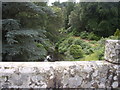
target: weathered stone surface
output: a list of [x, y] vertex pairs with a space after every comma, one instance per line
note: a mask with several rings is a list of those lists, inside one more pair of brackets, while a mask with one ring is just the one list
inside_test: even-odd
[[64, 62], [1, 62], [0, 65], [0, 87], [3, 88], [118, 88], [120, 85], [119, 77], [120, 71], [120, 65], [111, 64], [111, 63], [104, 61], [76, 61], [72, 62], [66, 61], [67, 62], [63, 61]]
[[120, 40], [108, 40], [106, 41], [105, 50], [105, 58], [106, 60], [111, 62], [114, 63], [120, 63]]
[[112, 86], [113, 88], [117, 88], [118, 86], [118, 82], [113, 82]]

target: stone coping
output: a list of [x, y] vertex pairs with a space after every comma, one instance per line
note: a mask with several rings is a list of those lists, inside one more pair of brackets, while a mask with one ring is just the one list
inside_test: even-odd
[[107, 62], [108, 61], [112, 63], [119, 64], [120, 64], [120, 40], [106, 40], [105, 48], [105, 52], [104, 56]]
[[14, 67], [18, 66], [19, 67], [36, 67], [49, 66], [47, 65], [52, 66], [56, 65], [59, 66], [69, 66], [75, 64], [85, 65], [94, 64], [98, 65], [105, 64], [112, 64], [107, 62], [107, 61], [58, 61], [54, 62], [0, 62], [0, 67], [4, 66], [5, 67], [12, 67], [10, 66]]
[[105, 40], [108, 41], [116, 42], [120, 41], [120, 40], [116, 40], [108, 39], [110, 40]]

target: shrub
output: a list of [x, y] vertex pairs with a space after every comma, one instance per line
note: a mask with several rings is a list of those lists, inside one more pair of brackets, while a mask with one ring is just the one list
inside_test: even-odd
[[120, 36], [120, 30], [118, 28], [114, 34], [114, 36]]
[[68, 44], [71, 45], [74, 40], [74, 39], [75, 38], [71, 37], [69, 38], [68, 39]]
[[88, 39], [91, 40], [99, 40], [101, 38], [97, 36], [92, 32], [88, 34]]
[[81, 45], [84, 41], [80, 39], [76, 39], [74, 42], [75, 45]]
[[105, 41], [106, 43], [107, 38], [103, 38], [103, 37], [96, 43], [98, 43], [100, 47], [106, 46], [105, 45]]
[[118, 28], [114, 34], [115, 37], [120, 40], [120, 30]]
[[78, 32], [77, 33], [76, 29], [73, 29], [72, 34], [75, 36], [80, 36]]
[[75, 40], [74, 44], [76, 45], [80, 45], [82, 48], [83, 49], [87, 47], [90, 47], [90, 44], [80, 39], [76, 39], [78, 40]]
[[98, 50], [91, 54], [86, 56], [86, 57], [81, 59], [81, 61], [94, 61], [103, 60], [104, 58], [104, 54], [103, 49], [99, 50]]
[[74, 44], [76, 45], [80, 45], [84, 51], [86, 53], [84, 54], [89, 54], [93, 53], [93, 51], [90, 44], [82, 40], [78, 39], [76, 40], [75, 40]]
[[83, 56], [83, 51], [81, 46], [79, 45], [72, 45], [70, 48], [70, 55], [72, 55], [74, 59], [82, 58]]
[[104, 58], [104, 50], [105, 48], [104, 47], [100, 49], [99, 52], [99, 60], [103, 60]]
[[84, 48], [84, 51], [86, 55], [92, 54], [93, 53], [93, 49], [91, 48]]
[[85, 31], [80, 33], [80, 37], [83, 39], [87, 38], [88, 34], [89, 36], [88, 32]]
[[69, 45], [67, 40], [64, 40], [63, 42], [58, 45], [58, 49], [59, 53], [64, 54], [68, 49]]
[[81, 46], [84, 50], [84, 48], [91, 48], [90, 44], [86, 42], [82, 42], [84, 43], [81, 43]]
[[108, 39], [112, 39], [115, 40], [119, 38], [115, 36], [114, 36], [109, 36]]
[[98, 42], [94, 40], [89, 42], [92, 44], [96, 44]]

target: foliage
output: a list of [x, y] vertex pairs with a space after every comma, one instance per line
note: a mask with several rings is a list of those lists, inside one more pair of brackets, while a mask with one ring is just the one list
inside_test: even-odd
[[84, 47], [82, 44], [85, 42], [83, 41], [79, 38], [77, 38], [74, 42], [75, 45], [79, 45], [82, 46], [83, 49]]
[[[4, 2], [2, 3], [3, 11], [2, 9], [3, 17], [4, 18], [13, 18], [14, 19], [19, 12], [23, 12], [23, 11], [27, 12], [36, 13], [37, 12], [39, 14], [44, 14], [45, 13], [45, 9], [44, 11], [43, 7], [39, 7], [34, 4], [35, 3], [29, 2], [21, 2], [23, 3], [19, 2]], [[7, 13], [10, 12], [9, 14]]]
[[85, 61], [89, 61], [100, 60], [104, 60], [104, 51], [105, 47], [104, 49], [106, 39], [102, 38], [104, 39], [100, 39], [102, 40], [96, 42], [96, 44], [92, 44], [95, 46], [91, 46], [93, 47], [87, 49], [88, 52], [90, 49], [90, 53], [86, 54], [85, 57], [84, 57], [81, 59], [79, 60], [83, 61], [81, 60]]
[[38, 48], [40, 49], [40, 55], [41, 59], [45, 58], [46, 55], [47, 57], [47, 51], [43, 45], [39, 43], [36, 43]]
[[68, 44], [71, 45], [72, 45], [73, 41], [75, 40], [73, 39], [75, 38], [71, 37], [69, 38], [68, 39]]
[[83, 51], [81, 46], [79, 45], [71, 45], [70, 50], [70, 55], [72, 55], [74, 59], [82, 58], [83, 56]]
[[[24, 30], [26, 29], [21, 30], [18, 25], [19, 25], [18, 22], [12, 19], [9, 19], [1, 21], [3, 22], [3, 28], [2, 26], [3, 34], [3, 59], [7, 60], [11, 60], [13, 61], [15, 60], [20, 61], [18, 60], [25, 61], [32, 61], [37, 60], [42, 58], [40, 56], [41, 52], [40, 54], [40, 49], [37, 48], [34, 42], [34, 38], [38, 36], [39, 35], [37, 31], [33, 30]], [[7, 57], [11, 57], [11, 59], [9, 58]], [[10, 28], [8, 27], [13, 26]]]
[[103, 60], [103, 54], [104, 56], [103, 52], [99, 51], [96, 51], [96, 52], [89, 55], [88, 55], [82, 59], [80, 60], [83, 61], [94, 61]]
[[79, 38], [75, 40], [74, 43], [75, 45], [79, 45], [83, 48], [82, 49], [86, 47], [89, 47], [89, 44], [88, 43], [84, 41]]
[[90, 32], [87, 37], [89, 41], [90, 40], [99, 40], [101, 38], [99, 37], [92, 32]]
[[119, 28], [118, 19], [119, 21], [118, 14], [118, 3], [116, 2], [112, 3], [114, 2], [109, 3], [107, 2], [96, 2], [92, 3], [88, 2], [82, 2], [77, 4], [76, 3], [75, 8], [71, 13], [69, 17], [69, 24], [71, 29], [71, 33], [74, 29], [75, 30], [74, 32], [78, 33], [78, 34], [83, 31], [92, 32], [97, 35], [100, 36], [106, 37], [111, 35], [115, 32], [116, 28]]
[[[2, 5], [3, 9], [2, 26], [3, 44], [2, 42], [3, 50], [2, 54], [3, 56], [3, 61], [34, 61], [43, 60], [47, 54], [50, 48], [50, 44], [48, 45], [45, 33], [46, 33], [44, 26], [46, 25], [44, 24], [46, 23], [40, 24], [45, 20], [45, 16], [47, 15], [54, 16], [53, 12], [49, 9], [43, 5], [44, 6], [38, 6], [31, 2], [22, 2], [24, 3], [18, 2], [3, 2]], [[43, 17], [44, 19], [43, 18], [40, 22], [40, 18]], [[38, 44], [34, 43], [37, 42]], [[40, 25], [41, 24], [41, 27]]]
[[114, 36], [118, 39], [120, 39], [120, 30], [118, 28], [114, 34]]
[[59, 53], [63, 54], [67, 51], [69, 46], [71, 45], [68, 44], [68, 40], [63, 40], [63, 42], [58, 45], [58, 49]]
[[88, 43], [80, 39], [76, 39], [78, 40], [75, 40], [74, 44], [76, 45], [80, 45], [82, 48], [85, 54], [88, 54], [86, 55], [93, 53], [93, 50], [91, 49], [91, 45]]
[[80, 33], [80, 37], [84, 39], [87, 38], [89, 33], [85, 31], [84, 31]]
[[46, 28], [47, 34], [46, 33], [47, 36], [51, 41], [56, 43], [59, 39], [61, 36], [60, 32], [58, 31], [63, 28], [64, 22], [63, 12], [61, 8], [54, 6], [52, 6], [51, 9], [54, 13], [55, 14], [54, 18], [53, 16], [47, 16], [46, 24]]
[[80, 36], [82, 39], [95, 40], [99, 40], [101, 38], [92, 32], [89, 32], [83, 31], [79, 33], [74, 31], [74, 35], [76, 36]]
[[[85, 61], [89, 61], [91, 59], [91, 60], [103, 60], [104, 59], [104, 46], [105, 46], [105, 41], [106, 41], [106, 39], [108, 39], [108, 38], [101, 38], [101, 40], [98, 41], [92, 40], [90, 42], [89, 40], [81, 39], [80, 37], [76, 37], [71, 35], [71, 36], [69, 36], [69, 37], [61, 41], [61, 42], [58, 44], [58, 50], [59, 52], [62, 52], [63, 55], [65, 55], [65, 60], [85, 60]], [[79, 53], [79, 55], [78, 55], [79, 49], [78, 48], [76, 49], [76, 47], [80, 47], [81, 48], [81, 51], [82, 53], [81, 54]], [[82, 54], [81, 58], [79, 58], [79, 55], [81, 55]], [[71, 50], [72, 50], [72, 53], [71, 53]], [[74, 49], [73, 47], [75, 47]], [[90, 58], [89, 58], [90, 55]], [[72, 49], [71, 48], [72, 48]], [[77, 50], [78, 50], [78, 51]], [[78, 58], [77, 57], [78, 57]], [[87, 60], [88, 59], [88, 60]]]
[[[53, 3], [60, 8], [64, 7], [66, 9], [64, 9], [66, 13], [65, 24], [65, 29], [67, 29], [67, 34], [72, 35], [64, 38], [66, 39], [60, 42], [62, 43], [58, 44], [58, 51], [61, 52], [62, 50], [62, 54], [66, 55], [66, 57], [71, 57], [68, 59], [72, 59], [72, 57], [70, 55], [70, 47], [73, 45], [77, 45], [81, 46], [84, 52], [83, 58], [91, 56], [91, 58], [95, 58], [93, 57], [95, 56], [96, 60], [100, 60], [103, 59], [104, 49], [105, 41], [106, 39], [115, 38], [113, 39], [117, 38], [114, 36], [114, 37], [112, 36], [108, 38], [103, 38], [114, 34], [116, 28], [119, 28], [119, 25], [118, 20], [119, 22], [118, 13], [118, 3], [116, 2], [109, 2], [111, 3], [105, 2], [96, 2], [92, 3], [88, 2], [82, 2], [75, 4], [73, 8], [71, 7], [70, 13], [69, 14], [66, 12], [69, 12], [67, 5], [68, 5], [67, 3], [63, 4], [59, 3]], [[87, 60], [86, 58], [85, 60]]]

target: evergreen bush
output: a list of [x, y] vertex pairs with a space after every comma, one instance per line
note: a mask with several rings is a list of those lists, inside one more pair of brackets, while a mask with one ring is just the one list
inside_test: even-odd
[[70, 48], [70, 55], [72, 55], [74, 59], [82, 58], [83, 56], [83, 51], [81, 46], [79, 45], [72, 45]]
[[92, 32], [88, 34], [87, 38], [90, 40], [96, 40], [96, 41], [100, 39], [100, 37], [99, 37]]
[[120, 30], [118, 28], [115, 33], [114, 32], [114, 36], [116, 37], [116, 39], [120, 40]]
[[83, 39], [87, 39], [89, 34], [88, 32], [84, 31], [80, 33], [80, 37]]

